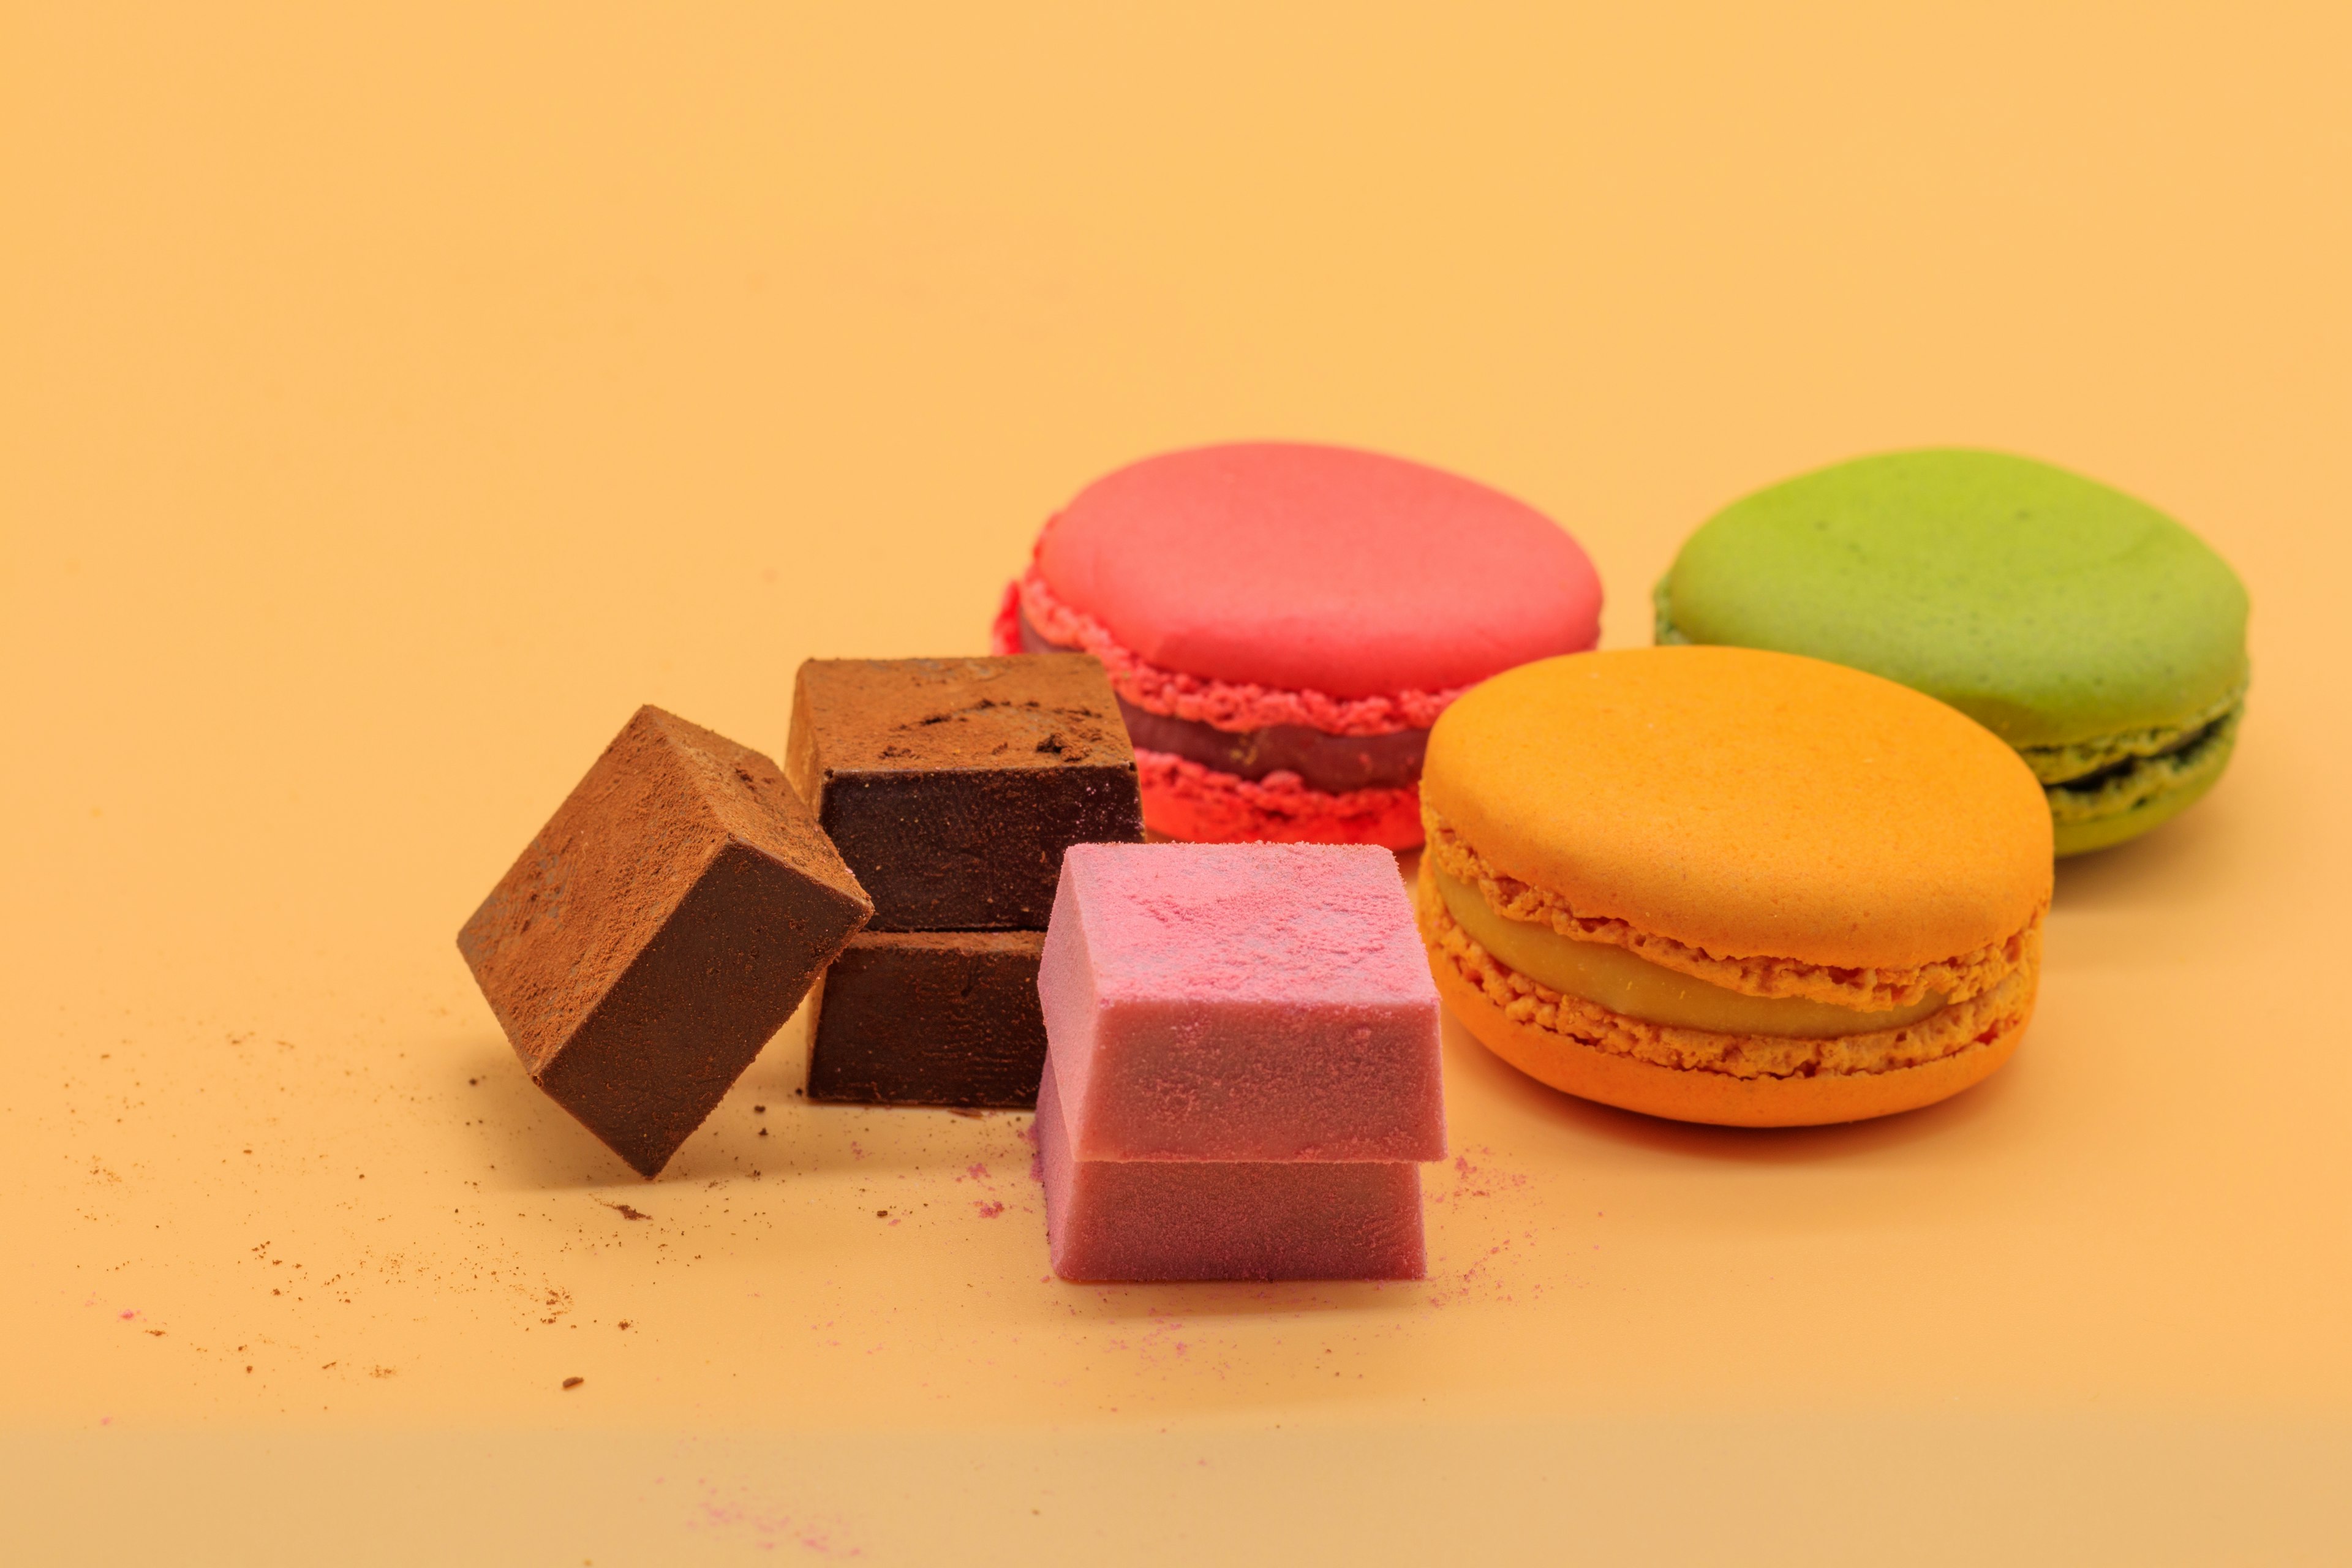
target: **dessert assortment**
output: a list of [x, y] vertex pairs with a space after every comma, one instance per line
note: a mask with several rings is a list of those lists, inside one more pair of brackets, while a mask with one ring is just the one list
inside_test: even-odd
[[1658, 647], [1597, 653], [1601, 582], [1576, 542], [1532, 508], [1470, 480], [1391, 457], [1331, 447], [1255, 442], [1163, 454], [1097, 479], [1049, 521], [998, 609], [992, 657], [809, 660], [797, 674], [784, 764], [650, 706], [632, 719], [460, 931], [459, 947], [531, 1079], [642, 1175], [655, 1176], [805, 997], [812, 1100], [1034, 1110], [1051, 1268], [1066, 1280], [1419, 1279], [1425, 1271], [1418, 1165], [1445, 1154], [1440, 1005], [1501, 1060], [1568, 1094], [1657, 1117], [1755, 1128], [1844, 1121], [1919, 1109], [1983, 1081], [2014, 1053], [2032, 1015], [2055, 858], [2123, 844], [2207, 794], [2233, 750], [2247, 686], [2246, 594], [2230, 567], [2185, 528], [2139, 501], [2052, 466], [1979, 451], [1901, 452], [1828, 468], [1735, 502], [1691, 536], [1655, 590]]

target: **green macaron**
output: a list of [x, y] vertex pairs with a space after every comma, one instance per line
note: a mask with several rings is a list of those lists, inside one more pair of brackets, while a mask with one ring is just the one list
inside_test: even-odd
[[2233, 746], [2248, 681], [2246, 591], [2231, 567], [2186, 528], [2142, 501], [2051, 465], [1993, 452], [1933, 449], [1873, 456], [1801, 476], [1734, 502], [1695, 532], [1655, 590], [1658, 642], [1738, 645], [1805, 655], [1862, 668], [1927, 692], [1971, 715], [2019, 751], [2045, 788], [2060, 857], [2108, 847], [2148, 831], [2204, 795], [2221, 776]]

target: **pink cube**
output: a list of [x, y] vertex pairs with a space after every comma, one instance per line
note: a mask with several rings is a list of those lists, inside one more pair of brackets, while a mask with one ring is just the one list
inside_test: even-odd
[[1040, 1090], [1036, 1127], [1045, 1189], [1050, 1258], [1055, 1273], [1064, 1279], [1102, 1281], [1337, 1279], [1402, 1279], [1423, 1278], [1425, 1266], [1418, 1167], [1409, 1163], [1147, 1161], [1084, 1161], [1074, 1159], [1051, 1059]]
[[1440, 1059], [1440, 1005], [1393, 857], [1374, 846], [1080, 844], [1066, 852], [1042, 957], [1039, 988], [1073, 1161], [1411, 1162], [1442, 1158], [1444, 1142]]

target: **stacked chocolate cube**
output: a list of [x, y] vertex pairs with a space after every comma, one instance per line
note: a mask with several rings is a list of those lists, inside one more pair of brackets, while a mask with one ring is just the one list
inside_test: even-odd
[[1444, 1137], [1439, 1047], [1439, 1002], [1392, 856], [1370, 845], [1081, 845], [1066, 855], [1039, 978], [1050, 1045], [1036, 1119], [1053, 1268], [1066, 1279], [1114, 1280], [1420, 1278], [1426, 1272], [1417, 1162], [1442, 1158]]
[[814, 1100], [1024, 1109], [1035, 1103], [1047, 1041], [1036, 991], [1039, 963], [1065, 851], [1076, 844], [1141, 840], [1140, 798], [1133, 752], [1102, 665], [1087, 655], [1026, 655], [962, 659], [809, 660], [799, 669], [785, 771], [874, 905], [872, 920], [835, 958], [815, 992], [807, 1093]]

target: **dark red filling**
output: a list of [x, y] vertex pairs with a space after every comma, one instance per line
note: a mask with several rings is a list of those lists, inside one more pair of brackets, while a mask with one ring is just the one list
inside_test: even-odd
[[[1118, 704], [1132, 743], [1139, 747], [1181, 756], [1206, 767], [1256, 781], [1276, 771], [1294, 772], [1308, 787], [1334, 794], [1370, 788], [1397, 788], [1418, 782], [1429, 731], [1417, 729], [1374, 736], [1335, 735], [1303, 725], [1279, 725], [1244, 731], [1227, 731], [1200, 721], [1149, 712], [1120, 698]], [[1034, 653], [1079, 651], [1042, 638], [1024, 616], [1018, 622], [1022, 648]]]

